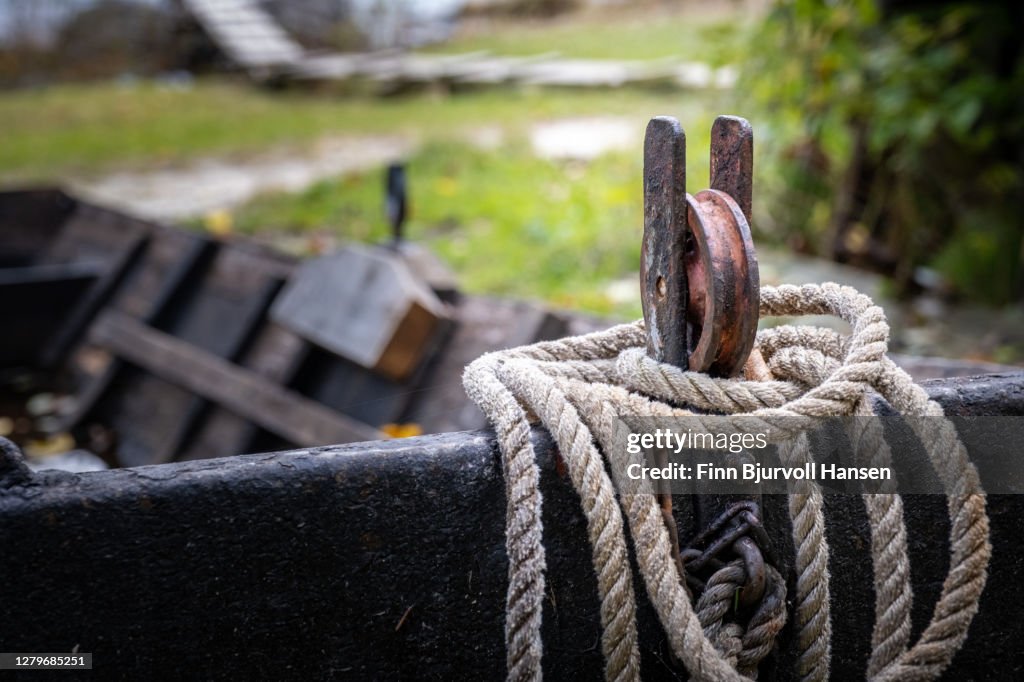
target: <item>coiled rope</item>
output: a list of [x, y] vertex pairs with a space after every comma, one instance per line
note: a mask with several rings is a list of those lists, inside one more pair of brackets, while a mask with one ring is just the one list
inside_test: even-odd
[[[663, 518], [647, 481], [635, 481], [622, 474], [635, 457], [614, 446], [617, 420], [622, 415], [699, 417], [693, 409], [737, 415], [736, 429], [772, 431], [785, 464], [798, 464], [810, 458], [804, 431], [822, 417], [871, 414], [870, 396], [876, 393], [905, 415], [943, 416], [943, 409], [886, 356], [889, 328], [882, 310], [856, 290], [831, 284], [761, 288], [761, 316], [835, 315], [852, 325], [848, 336], [820, 328], [785, 326], [760, 331], [756, 344], [772, 375], [768, 381], [722, 380], [660, 364], [646, 357], [643, 323], [620, 325], [606, 331], [487, 354], [470, 364], [464, 375], [465, 390], [487, 415], [498, 436], [506, 484], [506, 547], [509, 559], [506, 630], [508, 680], [541, 680], [542, 643], [540, 633], [545, 568], [538, 469], [530, 439], [531, 421], [547, 427], [557, 444], [583, 508], [598, 585], [606, 679], [635, 680], [640, 676], [634, 592], [624, 530], [628, 523], [644, 584], [675, 654], [695, 680], [733, 680], [756, 676], [758, 662], [769, 652], [786, 618], [783, 580], [770, 574], [765, 601], [744, 628], [724, 621], [723, 599], [729, 599], [742, 579], [733, 564], [714, 574], [695, 610], [680, 575]], [[950, 567], [930, 622], [913, 646], [909, 646], [911, 588], [901, 499], [892, 492], [864, 496], [871, 528], [876, 617], [866, 678], [874, 680], [932, 680], [944, 670], [965, 639], [983, 589], [991, 550], [984, 496], [978, 477], [952, 424], [943, 419], [925, 429], [918, 420], [909, 420], [946, 490], [950, 522]], [[805, 681], [828, 678], [830, 639], [828, 555], [820, 488], [811, 481], [793, 481], [789, 491], [797, 576], [794, 614], [797, 628], [798, 672]], [[867, 420], [853, 420], [850, 437], [879, 462], [889, 457], [880, 431]]]

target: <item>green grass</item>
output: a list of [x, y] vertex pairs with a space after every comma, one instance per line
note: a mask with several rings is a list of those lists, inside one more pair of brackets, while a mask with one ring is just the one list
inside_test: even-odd
[[504, 21], [498, 25], [470, 26], [451, 40], [427, 50], [438, 52], [462, 52], [482, 50], [504, 55], [527, 55], [555, 52], [567, 57], [615, 59], [654, 59], [672, 57], [721, 65], [734, 61], [747, 23], [743, 17], [704, 16], [694, 13], [646, 11], [621, 11], [575, 14], [565, 19], [550, 21]]
[[[642, 233], [642, 156], [638, 153], [610, 153], [590, 162], [541, 160], [532, 155], [526, 143], [514, 140], [495, 154], [458, 142], [436, 142], [426, 146], [408, 162], [412, 213], [407, 229], [410, 238], [428, 245], [453, 267], [464, 291], [547, 300], [553, 305], [628, 318], [639, 316], [639, 301], [620, 301], [609, 295], [608, 285], [617, 279], [635, 276]], [[268, 194], [247, 205], [234, 216], [235, 228], [279, 243], [306, 236], [311, 247], [326, 234], [344, 240], [383, 241], [388, 235], [382, 212], [382, 171], [375, 171], [320, 183], [300, 194]], [[702, 154], [690, 160], [688, 180], [696, 187], [707, 185], [707, 162]], [[710, 120], [696, 121], [690, 143], [706, 150]]]
[[194, 87], [182, 90], [149, 83], [124, 86], [113, 83], [55, 87], [33, 91], [6, 92], [0, 95], [0, 127], [6, 136], [0, 148], [0, 179], [7, 182], [50, 181], [70, 175], [82, 176], [121, 167], [148, 167], [176, 163], [206, 155], [242, 155], [275, 147], [307, 144], [324, 135], [402, 134], [425, 141], [458, 137], [474, 127], [498, 125], [515, 132], [533, 121], [568, 116], [601, 114], [643, 117], [677, 110], [683, 102], [681, 94], [634, 90], [606, 91], [524, 91], [503, 89], [444, 96], [429, 93], [381, 99], [363, 95], [318, 95], [294, 92], [272, 93], [248, 86], [219, 81], [199, 81]]

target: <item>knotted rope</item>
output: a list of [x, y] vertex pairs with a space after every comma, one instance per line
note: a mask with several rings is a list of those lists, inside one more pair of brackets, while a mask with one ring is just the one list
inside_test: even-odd
[[[741, 575], [734, 563], [715, 573], [694, 609], [672, 553], [672, 543], [649, 483], [623, 475], [635, 456], [615, 447], [617, 419], [622, 415], [699, 417], [698, 410], [737, 415], [738, 430], [772, 432], [784, 464], [800, 464], [810, 457], [804, 430], [823, 417], [870, 413], [870, 396], [875, 392], [904, 414], [942, 416], [942, 408], [885, 356], [889, 329], [882, 310], [852, 288], [828, 284], [761, 288], [761, 316], [835, 315], [852, 325], [849, 336], [819, 328], [784, 326], [759, 332], [757, 346], [773, 377], [767, 381], [721, 380], [649, 360], [644, 351], [645, 334], [642, 322], [618, 326], [606, 331], [487, 354], [470, 364], [464, 375], [465, 389], [491, 420], [501, 449], [507, 496], [506, 545], [509, 561], [506, 625], [507, 668], [509, 680], [540, 680], [542, 649], [540, 633], [545, 568], [538, 469], [530, 436], [531, 421], [545, 425], [557, 444], [583, 508], [598, 585], [606, 679], [640, 679], [634, 588], [624, 534], [628, 523], [644, 583], [673, 650], [694, 679], [719, 681], [753, 677], [786, 619], [784, 581], [770, 572], [766, 597], [745, 628], [724, 620]], [[901, 497], [890, 492], [864, 496], [871, 526], [876, 616], [867, 678], [874, 680], [934, 679], [944, 670], [965, 639], [985, 583], [990, 551], [984, 496], [978, 477], [952, 425], [944, 419], [926, 429], [910, 420], [946, 490], [950, 521], [950, 568], [928, 626], [909, 649], [911, 591]], [[828, 555], [820, 488], [812, 481], [793, 481], [789, 490], [797, 575], [795, 603], [799, 674], [808, 681], [828, 677], [830, 650]], [[880, 431], [864, 425], [851, 428], [850, 438], [881, 462], [888, 457]]]

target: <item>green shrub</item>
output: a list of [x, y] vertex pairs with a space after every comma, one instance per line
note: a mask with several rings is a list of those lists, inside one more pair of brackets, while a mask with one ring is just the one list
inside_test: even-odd
[[803, 249], [886, 271], [907, 291], [921, 265], [936, 268], [963, 296], [999, 304], [1022, 297], [1024, 219], [1019, 208], [1024, 191], [1024, 55], [1019, 39], [1020, 11], [1009, 5], [948, 4], [909, 13], [883, 13], [873, 0], [852, 0], [828, 4], [806, 0], [783, 0], [774, 7], [751, 41], [740, 92], [749, 92], [771, 122], [768, 148], [769, 166], [779, 169], [767, 183], [777, 190], [762, 222], [768, 233]]

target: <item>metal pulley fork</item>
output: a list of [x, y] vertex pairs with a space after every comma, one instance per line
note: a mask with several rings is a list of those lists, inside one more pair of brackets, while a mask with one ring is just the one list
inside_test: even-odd
[[[719, 116], [713, 124], [711, 146], [711, 188], [692, 195], [686, 193], [685, 162], [685, 134], [675, 118], [657, 116], [647, 126], [644, 150], [644, 233], [640, 276], [648, 355], [655, 360], [718, 377], [733, 377], [742, 372], [754, 346], [759, 312], [759, 274], [749, 226], [752, 197], [753, 135], [749, 122], [739, 117]], [[703, 586], [698, 576], [721, 565], [720, 556], [731, 551], [744, 561], [747, 581], [738, 598], [741, 606], [757, 605], [765, 590], [764, 551], [768, 550], [766, 534], [760, 524], [760, 495], [695, 495], [694, 500], [698, 528], [703, 528], [684, 553], [678, 553], [678, 533], [673, 519], [671, 494], [666, 481], [658, 481], [657, 493], [662, 513], [678, 554], [681, 572], [693, 586]]]

